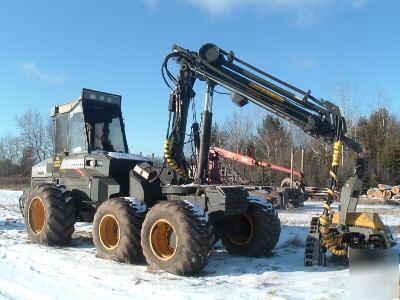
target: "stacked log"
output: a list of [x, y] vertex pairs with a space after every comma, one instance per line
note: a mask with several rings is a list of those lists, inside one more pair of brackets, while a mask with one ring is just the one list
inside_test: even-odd
[[382, 198], [384, 198], [386, 200], [390, 199], [392, 197], [392, 193], [391, 192], [392, 186], [387, 185], [383, 184], [378, 184], [379, 191], [380, 189], [382, 193]]
[[[386, 184], [378, 184], [378, 186], [374, 188], [369, 188], [367, 191], [367, 195], [363, 196], [370, 200], [374, 199], [382, 203], [386, 202], [390, 204], [396, 203], [400, 206], [400, 185], [391, 186]], [[326, 188], [316, 187], [305, 187], [306, 191], [309, 197], [315, 200], [324, 200], [328, 195]], [[340, 197], [340, 192], [334, 191], [336, 196], [334, 200], [339, 201]]]
[[384, 184], [378, 184], [377, 188], [371, 188], [367, 190], [367, 196], [371, 198], [376, 198], [386, 200], [384, 201], [391, 199], [400, 199], [400, 185], [392, 186]]
[[373, 197], [378, 198], [383, 198], [383, 193], [379, 188], [375, 188], [373, 191]]
[[392, 186], [391, 186], [384, 184], [378, 184], [378, 189], [382, 191], [389, 190], [391, 190]]
[[390, 190], [385, 190], [381, 193], [383, 193], [383, 198], [386, 200], [390, 199], [392, 196], [392, 194]]
[[400, 194], [400, 186], [393, 186], [391, 189], [392, 194], [395, 195], [396, 195]]

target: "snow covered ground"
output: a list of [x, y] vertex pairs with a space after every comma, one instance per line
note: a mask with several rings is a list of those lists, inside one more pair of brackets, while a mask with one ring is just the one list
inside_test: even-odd
[[[5, 299], [111, 299], [152, 299], [156, 298], [173, 299], [245, 299], [340, 299], [348, 297], [348, 269], [332, 264], [328, 267], [303, 267], [304, 242], [310, 217], [321, 212], [322, 203], [308, 203], [302, 208], [279, 212], [282, 225], [281, 238], [271, 257], [263, 258], [248, 258], [229, 255], [222, 247], [217, 247], [204, 271], [197, 276], [188, 278], [176, 276], [160, 271], [153, 271], [144, 266], [128, 265], [100, 259], [95, 257], [95, 249], [91, 239], [91, 225], [86, 223], [77, 223], [71, 246], [63, 248], [46, 247], [32, 244], [28, 240], [18, 206], [18, 199], [20, 192], [0, 190], [0, 300]], [[400, 242], [400, 207], [379, 205], [360, 205], [359, 210], [379, 212], [385, 224], [390, 226], [397, 241]]]

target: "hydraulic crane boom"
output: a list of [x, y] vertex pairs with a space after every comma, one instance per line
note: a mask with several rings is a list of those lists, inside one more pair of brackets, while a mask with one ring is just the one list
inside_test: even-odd
[[181, 63], [186, 63], [189, 68], [201, 79], [208, 81], [212, 85], [219, 85], [234, 93], [233, 100], [240, 105], [244, 105], [249, 101], [254, 103], [298, 126], [303, 130], [316, 137], [323, 137], [329, 140], [333, 140], [339, 126], [344, 134], [346, 131], [345, 122], [338, 107], [331, 102], [313, 97], [310, 90], [306, 92], [287, 83], [245, 62], [235, 56], [232, 51], [228, 53], [213, 44], [206, 44], [200, 48], [198, 53], [189, 51], [177, 46], [173, 46], [173, 52], [185, 60]]
[[[165, 148], [165, 153], [168, 164], [173, 170], [184, 178], [188, 178], [187, 170], [188, 166], [184, 158], [183, 151], [187, 113], [190, 101], [194, 96], [193, 86], [196, 79], [207, 81], [207, 89], [201, 131], [195, 123], [197, 130], [192, 128], [198, 154], [198, 162], [195, 181], [204, 184], [210, 138], [212, 118], [212, 103], [214, 87], [218, 85], [223, 87], [230, 91], [232, 101], [241, 106], [251, 102], [288, 121], [298, 126], [305, 132], [316, 138], [322, 138], [328, 142], [340, 141], [359, 153], [362, 152], [361, 146], [345, 136], [346, 130], [346, 123], [337, 106], [330, 102], [322, 99], [318, 99], [311, 95], [311, 91], [304, 91], [285, 82], [253, 66], [236, 57], [232, 51], [227, 52], [210, 43], [202, 46], [198, 52], [190, 51], [177, 45], [173, 45], [173, 52], [166, 57], [163, 67], [168, 77], [175, 82], [175, 89], [171, 95], [169, 109], [173, 114], [171, 129], [168, 133]], [[172, 57], [181, 65], [177, 79], [169, 72], [167, 64]], [[198, 135], [199, 131], [202, 136]]]

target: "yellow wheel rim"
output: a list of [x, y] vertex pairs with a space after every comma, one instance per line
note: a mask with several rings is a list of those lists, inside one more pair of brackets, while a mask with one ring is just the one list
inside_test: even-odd
[[160, 219], [153, 225], [150, 231], [150, 243], [151, 249], [154, 255], [155, 255], [160, 259], [165, 261], [169, 260], [175, 256], [178, 246], [178, 238], [176, 234], [175, 230], [171, 223], [164, 219]]
[[28, 220], [29, 226], [33, 233], [38, 234], [39, 234], [43, 231], [45, 224], [45, 217], [46, 211], [45, 206], [43, 201], [40, 197], [36, 197], [30, 202], [29, 206], [28, 215]]
[[102, 217], [100, 221], [99, 228], [99, 234], [100, 240], [102, 244], [107, 250], [111, 250], [115, 249], [118, 245], [120, 240], [120, 227], [118, 221], [113, 215], [109, 214], [107, 214]]
[[239, 220], [238, 219], [239, 225], [242, 229], [239, 235], [232, 235], [228, 236], [229, 240], [234, 244], [239, 246], [243, 246], [248, 244], [251, 240], [253, 238], [254, 232], [254, 226], [252, 221], [248, 214], [244, 214]]

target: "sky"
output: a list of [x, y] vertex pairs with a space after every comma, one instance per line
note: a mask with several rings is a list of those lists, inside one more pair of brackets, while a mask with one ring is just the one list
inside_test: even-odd
[[[0, 135], [17, 134], [14, 118], [29, 109], [39, 110], [46, 118], [51, 107], [78, 98], [83, 87], [122, 95], [127, 137], [131, 152], [161, 153], [167, 125], [169, 89], [165, 86], [160, 73], [161, 63], [174, 44], [196, 51], [205, 43], [212, 42], [226, 50], [233, 50], [236, 56], [304, 90], [311, 89], [314, 96], [338, 103], [335, 90], [345, 85], [352, 91], [352, 109], [361, 115], [366, 115], [379, 103], [388, 107], [396, 114], [400, 113], [400, 17], [400, 1], [344, 0], [120, 0], [111, 1], [99, 0], [40, 1], [0, 0], [0, 116], [1, 120]], [[240, 110], [221, 94], [214, 99], [214, 121], [222, 122], [235, 111], [244, 114], [254, 114], [256, 107], [249, 105]], [[197, 88], [197, 112], [202, 111], [204, 92], [201, 83]]]

